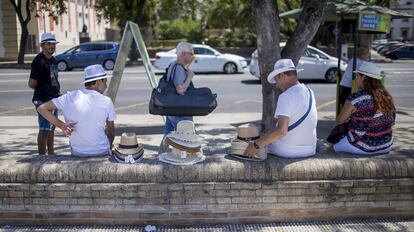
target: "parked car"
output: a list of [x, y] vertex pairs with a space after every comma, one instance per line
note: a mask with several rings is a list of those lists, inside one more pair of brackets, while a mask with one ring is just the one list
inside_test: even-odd
[[63, 71], [70, 70], [74, 68], [83, 68], [90, 65], [95, 64], [102, 64], [104, 68], [108, 70], [113, 70], [119, 47], [118, 43], [112, 42], [87, 42], [73, 47], [66, 51], [60, 54], [55, 56], [57, 62], [58, 70]]
[[395, 43], [397, 44], [393, 44], [386, 46], [385, 46], [378, 51], [379, 54], [384, 56], [387, 52], [391, 51], [399, 47], [407, 45], [408, 44], [402, 43]]
[[[223, 72], [228, 74], [232, 74], [236, 73], [241, 72], [247, 67], [247, 63], [246, 59], [240, 56], [231, 54], [223, 54], [214, 49], [207, 45], [194, 44], [194, 52], [196, 57], [191, 65], [191, 69], [195, 72]], [[168, 67], [171, 62], [175, 61], [177, 57], [175, 48], [166, 52], [160, 52], [156, 53], [155, 58], [154, 66], [158, 69], [164, 70]]]
[[[308, 45], [300, 59], [297, 66], [298, 69], [304, 69], [303, 71], [298, 73], [298, 78], [302, 80], [305, 79], [324, 79], [327, 81], [332, 83], [336, 81], [338, 66], [338, 59], [334, 57], [330, 56], [322, 51], [312, 46]], [[260, 74], [259, 67], [257, 49], [252, 54], [250, 65], [250, 72], [254, 77], [260, 78]], [[345, 71], [347, 65], [345, 61], [341, 61], [341, 65], [340, 67], [341, 71]], [[282, 49], [285, 45], [285, 43], [281, 43], [280, 46]]]
[[388, 52], [385, 55], [385, 57], [395, 60], [395, 59], [406, 58], [414, 58], [414, 46], [412, 45], [404, 45]]

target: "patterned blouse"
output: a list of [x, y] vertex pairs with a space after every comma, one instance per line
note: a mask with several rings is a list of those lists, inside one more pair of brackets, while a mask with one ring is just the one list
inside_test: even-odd
[[367, 90], [361, 90], [349, 96], [347, 100], [356, 108], [355, 112], [351, 114], [349, 121], [347, 123], [349, 130], [347, 137], [349, 142], [356, 147], [367, 152], [374, 152], [382, 150], [393, 145], [392, 126], [394, 125], [395, 119], [394, 115], [385, 115], [381, 112], [377, 112], [372, 96], [368, 92]]

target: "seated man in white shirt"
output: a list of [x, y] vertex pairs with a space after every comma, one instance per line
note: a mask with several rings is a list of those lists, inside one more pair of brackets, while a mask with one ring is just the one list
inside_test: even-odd
[[[115, 133], [114, 122], [116, 115], [111, 99], [103, 94], [107, 86], [107, 77], [105, 71], [101, 65], [97, 64], [86, 67], [84, 71], [85, 77], [84, 84], [86, 88], [79, 90], [71, 91], [59, 97], [45, 103], [38, 107], [38, 112], [50, 122], [54, 125], [62, 130], [66, 136], [69, 136], [70, 148], [73, 155], [81, 157], [85, 157], [106, 155], [110, 155]], [[57, 109], [64, 113], [65, 123], [49, 112], [54, 109]]]
[[278, 88], [284, 92], [279, 96], [274, 117], [277, 119], [277, 125], [262, 137], [257, 140], [250, 142], [243, 155], [251, 157], [257, 153], [256, 150], [267, 146], [267, 152], [285, 158], [299, 158], [313, 156], [316, 152], [316, 148], [317, 138], [316, 134], [317, 116], [316, 104], [313, 91], [298, 81], [297, 72], [302, 71], [296, 69], [291, 59], [281, 59], [276, 62], [274, 66], [274, 70], [270, 73], [267, 79], [269, 83], [276, 84]]

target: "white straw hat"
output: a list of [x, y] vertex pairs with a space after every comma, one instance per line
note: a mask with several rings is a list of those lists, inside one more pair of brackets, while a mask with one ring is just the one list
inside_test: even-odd
[[381, 80], [382, 79], [381, 75], [381, 71], [379, 67], [371, 62], [363, 61], [359, 67], [353, 72], [356, 73], [360, 73], [367, 76], [372, 78]]
[[189, 120], [183, 120], [179, 122], [178, 122], [176, 130], [167, 135], [167, 138], [171, 138], [187, 142], [197, 142], [201, 141], [201, 137], [196, 134], [195, 131], [195, 126], [193, 122]]
[[43, 43], [54, 43], [56, 44], [60, 42], [56, 41], [55, 37], [52, 33], [46, 32], [48, 33], [43, 33], [41, 36], [41, 43], [40, 41], [41, 45]]
[[91, 65], [86, 67], [84, 70], [84, 80], [82, 83], [92, 82], [93, 81], [108, 78], [112, 77], [107, 75], [103, 67], [99, 64], [94, 64], [96, 65]]
[[237, 128], [237, 138], [233, 139], [231, 142], [231, 155], [236, 158], [244, 159], [248, 160], [261, 161], [267, 159], [267, 153], [265, 148], [262, 148], [258, 149], [256, 155], [253, 157], [248, 157], [243, 155], [243, 154], [247, 147], [250, 141], [252, 141], [256, 140], [260, 138], [259, 131], [257, 127], [251, 124], [243, 124]]
[[296, 68], [292, 60], [290, 59], [281, 59], [277, 61], [276, 61], [274, 65], [274, 70], [268, 75], [267, 79], [269, 83], [274, 84], [277, 82], [274, 79], [275, 76], [279, 74], [288, 71], [295, 70], [298, 72], [300, 72], [304, 69], [296, 69]]
[[144, 148], [142, 144], [139, 144], [135, 133], [122, 133], [121, 137], [120, 142], [115, 148], [113, 153], [114, 157], [118, 162], [127, 163], [133, 163], [137, 162], [142, 159], [144, 151]]

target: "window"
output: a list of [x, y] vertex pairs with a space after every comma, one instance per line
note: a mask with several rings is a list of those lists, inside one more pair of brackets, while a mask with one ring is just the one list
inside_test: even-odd
[[305, 49], [307, 50], [307, 56], [310, 57], [314, 57], [312, 58], [316, 57], [317, 54], [321, 59], [328, 59], [328, 57], [321, 53], [315, 50], [309, 48]]
[[406, 5], [411, 5], [413, 3], [410, 1], [408, 1], [407, 0]]
[[402, 22], [409, 22], [409, 19], [408, 18], [404, 18], [403, 20], [402, 18]]
[[408, 34], [409, 28], [404, 27], [404, 28], [399, 29], [401, 30], [401, 37], [406, 38], [408, 37]]
[[91, 46], [91, 51], [95, 51], [106, 50], [106, 45], [104, 44], [94, 44], [92, 45]]
[[214, 55], [214, 52], [211, 50], [203, 48], [194, 48], [194, 53], [200, 55]]

